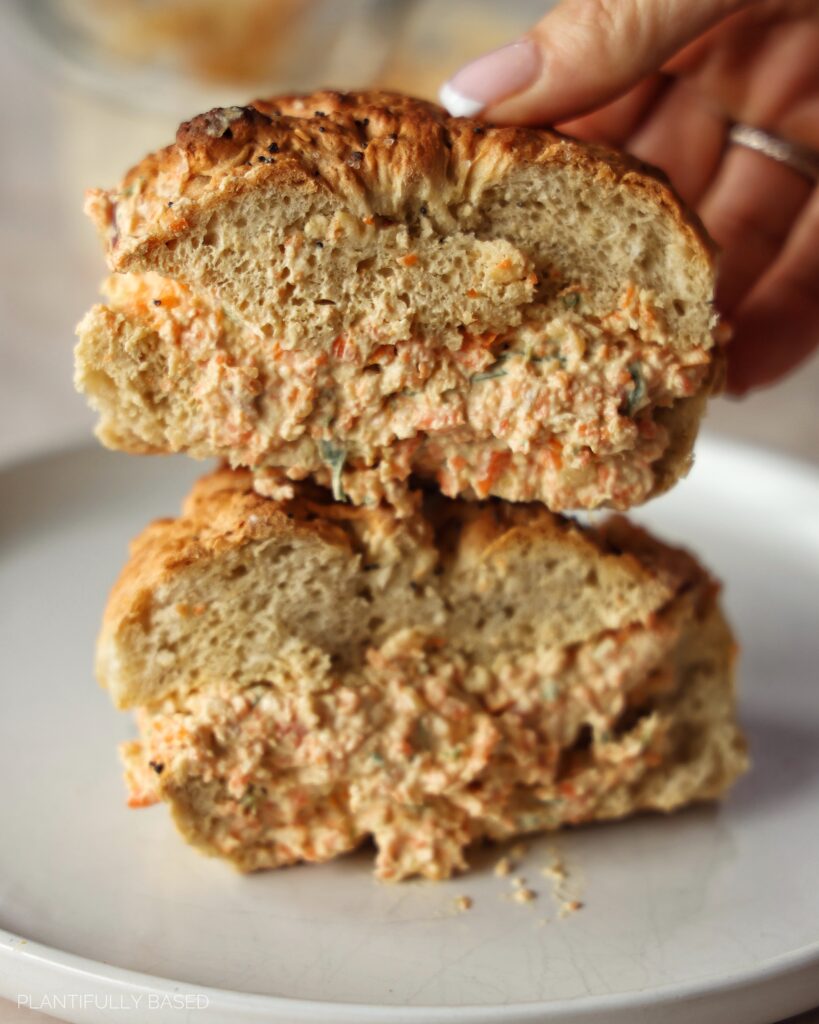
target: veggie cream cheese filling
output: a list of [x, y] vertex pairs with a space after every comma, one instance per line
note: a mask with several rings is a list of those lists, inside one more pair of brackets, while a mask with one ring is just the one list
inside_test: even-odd
[[[586, 316], [581, 287], [566, 286], [549, 306], [532, 304], [522, 323], [503, 332], [473, 335], [462, 329], [443, 339], [416, 338], [381, 344], [376, 327], [337, 337], [328, 350], [285, 347], [282, 341], [258, 338], [200, 295], [155, 274], [114, 276], [108, 281], [109, 307], [95, 307], [85, 329], [93, 330], [94, 317], [112, 322], [122, 335], [121, 349], [134, 357], [130, 387], [139, 390], [138, 400], [107, 376], [105, 362], [92, 372], [91, 400], [104, 413], [98, 432], [105, 443], [141, 451], [183, 450], [200, 457], [216, 455], [255, 469], [258, 493], [277, 498], [288, 496], [288, 482], [313, 476], [338, 498], [369, 505], [384, 499], [407, 512], [410, 475], [434, 482], [445, 495], [543, 502], [555, 510], [606, 505], [625, 509], [646, 499], [656, 482], [654, 468], [670, 443], [661, 412], [704, 389], [712, 372], [713, 352], [701, 345], [678, 350], [664, 343], [664, 315], [653, 294], [629, 284], [608, 315]], [[128, 436], [130, 401], [150, 405], [150, 429], [142, 423], [140, 436]]]
[[378, 850], [375, 872], [384, 880], [418, 875], [440, 879], [466, 867], [465, 848], [479, 836], [496, 839], [618, 813], [617, 793], [633, 788], [679, 753], [680, 741], [670, 731], [681, 673], [675, 659], [693, 612], [690, 597], [679, 599], [649, 627], [633, 626], [572, 647], [499, 654], [484, 665], [447, 650], [443, 640], [421, 629], [403, 629], [378, 648], [370, 648], [360, 670], [336, 674], [328, 657], [317, 652], [315, 673], [309, 678], [281, 675], [246, 687], [216, 683], [137, 712], [141, 738], [123, 746], [131, 806], [144, 807], [162, 797], [170, 801], [178, 824], [194, 843], [233, 860], [244, 870], [329, 859], [373, 837]]

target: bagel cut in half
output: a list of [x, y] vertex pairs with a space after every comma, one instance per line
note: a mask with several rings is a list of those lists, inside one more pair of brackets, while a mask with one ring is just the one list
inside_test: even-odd
[[603, 506], [626, 509], [668, 488], [686, 471], [706, 396], [721, 383], [722, 350], [715, 342], [713, 251], [702, 228], [658, 173], [611, 149], [585, 145], [544, 129], [490, 126], [448, 116], [434, 105], [391, 93], [320, 93], [210, 111], [180, 126], [175, 144], [143, 159], [115, 190], [90, 192], [87, 207], [100, 232], [114, 276], [105, 285], [106, 302], [91, 309], [78, 328], [76, 384], [100, 415], [97, 434], [106, 445], [130, 452], [183, 452], [253, 469], [260, 494], [285, 497], [291, 482], [310, 477], [357, 505], [387, 502], [409, 516], [412, 478], [435, 484], [446, 496], [544, 502], [552, 511]]
[[454, 501], [432, 494], [412, 517], [331, 502], [319, 488], [301, 484], [294, 498], [277, 502], [257, 495], [249, 472], [223, 470], [197, 483], [179, 519], [156, 522], [139, 537], [108, 604], [98, 648], [97, 673], [118, 706], [136, 708], [140, 737], [123, 748], [132, 806], [166, 800], [182, 833], [195, 847], [230, 860], [243, 871], [332, 858], [374, 839], [380, 879], [444, 878], [465, 868], [469, 844], [650, 810], [663, 811], [721, 796], [746, 766], [744, 742], [735, 720], [732, 675], [735, 645], [717, 604], [718, 587], [689, 555], [661, 544], [617, 517], [596, 529], [584, 529], [535, 505]]

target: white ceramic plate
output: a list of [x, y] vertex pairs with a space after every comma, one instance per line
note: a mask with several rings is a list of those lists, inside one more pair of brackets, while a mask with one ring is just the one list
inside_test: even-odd
[[[819, 481], [814, 470], [706, 438], [690, 479], [638, 515], [664, 537], [689, 544], [726, 580], [726, 605], [742, 640], [741, 706], [755, 765], [724, 806], [582, 829], [533, 843], [520, 870], [539, 895], [530, 905], [511, 902], [509, 882], [491, 872], [497, 851], [476, 855], [477, 871], [451, 883], [382, 885], [372, 881], [368, 851], [331, 864], [245, 877], [192, 851], [178, 839], [163, 808], [127, 811], [114, 745], [132, 732], [128, 717], [114, 711], [92, 679], [92, 649], [105, 594], [124, 559], [127, 540], [154, 516], [173, 514], [200, 466], [173, 459], [135, 459], [90, 448], [7, 468], [0, 481], [0, 929], [0, 996], [19, 997], [71, 1021], [331, 1022], [335, 1024], [572, 1021], [760, 1024], [819, 1004]], [[584, 908], [558, 920], [550, 881], [538, 873], [556, 843]], [[475, 900], [471, 910], [457, 914], [453, 901], [463, 893]]]

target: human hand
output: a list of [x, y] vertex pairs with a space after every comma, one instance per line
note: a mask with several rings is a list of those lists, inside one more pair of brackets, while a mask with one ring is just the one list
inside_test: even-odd
[[819, 2], [815, 0], [563, 0], [521, 40], [481, 57], [458, 72], [440, 91], [449, 112], [508, 124], [554, 124], [574, 137], [611, 143], [664, 170], [682, 197], [697, 210], [722, 251], [716, 304], [735, 330], [729, 349], [728, 388], [737, 395], [776, 380], [803, 360], [819, 345], [819, 189], [809, 176], [752, 149], [730, 144], [729, 133], [732, 123], [751, 125], [813, 151], [819, 150]]

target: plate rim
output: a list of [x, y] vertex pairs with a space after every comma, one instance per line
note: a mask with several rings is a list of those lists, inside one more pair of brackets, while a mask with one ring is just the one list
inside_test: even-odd
[[[68, 980], [103, 983], [106, 988], [125, 995], [149, 992], [170, 996], [182, 994], [206, 996], [208, 1010], [224, 1011], [238, 1009], [261, 1014], [291, 1014], [281, 1020], [338, 1020], [341, 1012], [351, 1020], [381, 1024], [403, 1024], [408, 1021], [430, 1022], [437, 1017], [459, 1024], [530, 1022], [592, 1018], [605, 1010], [609, 1016], [648, 1008], [660, 1009], [670, 1004], [685, 1005], [707, 996], [716, 998], [760, 984], [768, 985], [794, 977], [819, 966], [819, 941], [767, 960], [760, 965], [724, 974], [706, 975], [686, 983], [663, 985], [625, 994], [605, 994], [546, 1002], [475, 1004], [456, 1007], [436, 1004], [408, 1005], [311, 1000], [244, 992], [184, 982], [119, 967], [51, 947], [0, 929], [0, 963], [22, 959], [37, 974], [56, 968]], [[819, 996], [819, 980], [817, 976], [816, 991]]]
[[[127, 995], [154, 993], [163, 996], [198, 995], [206, 998], [208, 1012], [242, 1011], [261, 1019], [275, 1013], [280, 1020], [356, 1021], [362, 1024], [400, 1024], [445, 1019], [456, 1024], [477, 1024], [591, 1019], [605, 1010], [609, 1018], [646, 1009], [659, 1010], [672, 1004], [683, 1007], [705, 997], [719, 998], [744, 989], [800, 979], [802, 975], [819, 967], [819, 940], [728, 974], [708, 974], [682, 983], [676, 982], [625, 993], [604, 994], [549, 1001], [479, 1004], [461, 1006], [384, 1004], [301, 999], [199, 985], [110, 964], [41, 943], [0, 927], [0, 967], [9, 966], [11, 971], [0, 970], [0, 995], [13, 999], [20, 992], [11, 989], [23, 972], [33, 981], [63, 980], [95, 983], [97, 991]], [[706, 431], [697, 443], [699, 451], [718, 462], [753, 459], [758, 471], [789, 479], [794, 489], [807, 489], [819, 498], [819, 467], [807, 459]], [[101, 451], [99, 445], [74, 440], [0, 459], [0, 475], [5, 476], [44, 461]], [[810, 1002], [787, 1012], [810, 1008], [819, 997], [819, 970], [816, 973]]]

